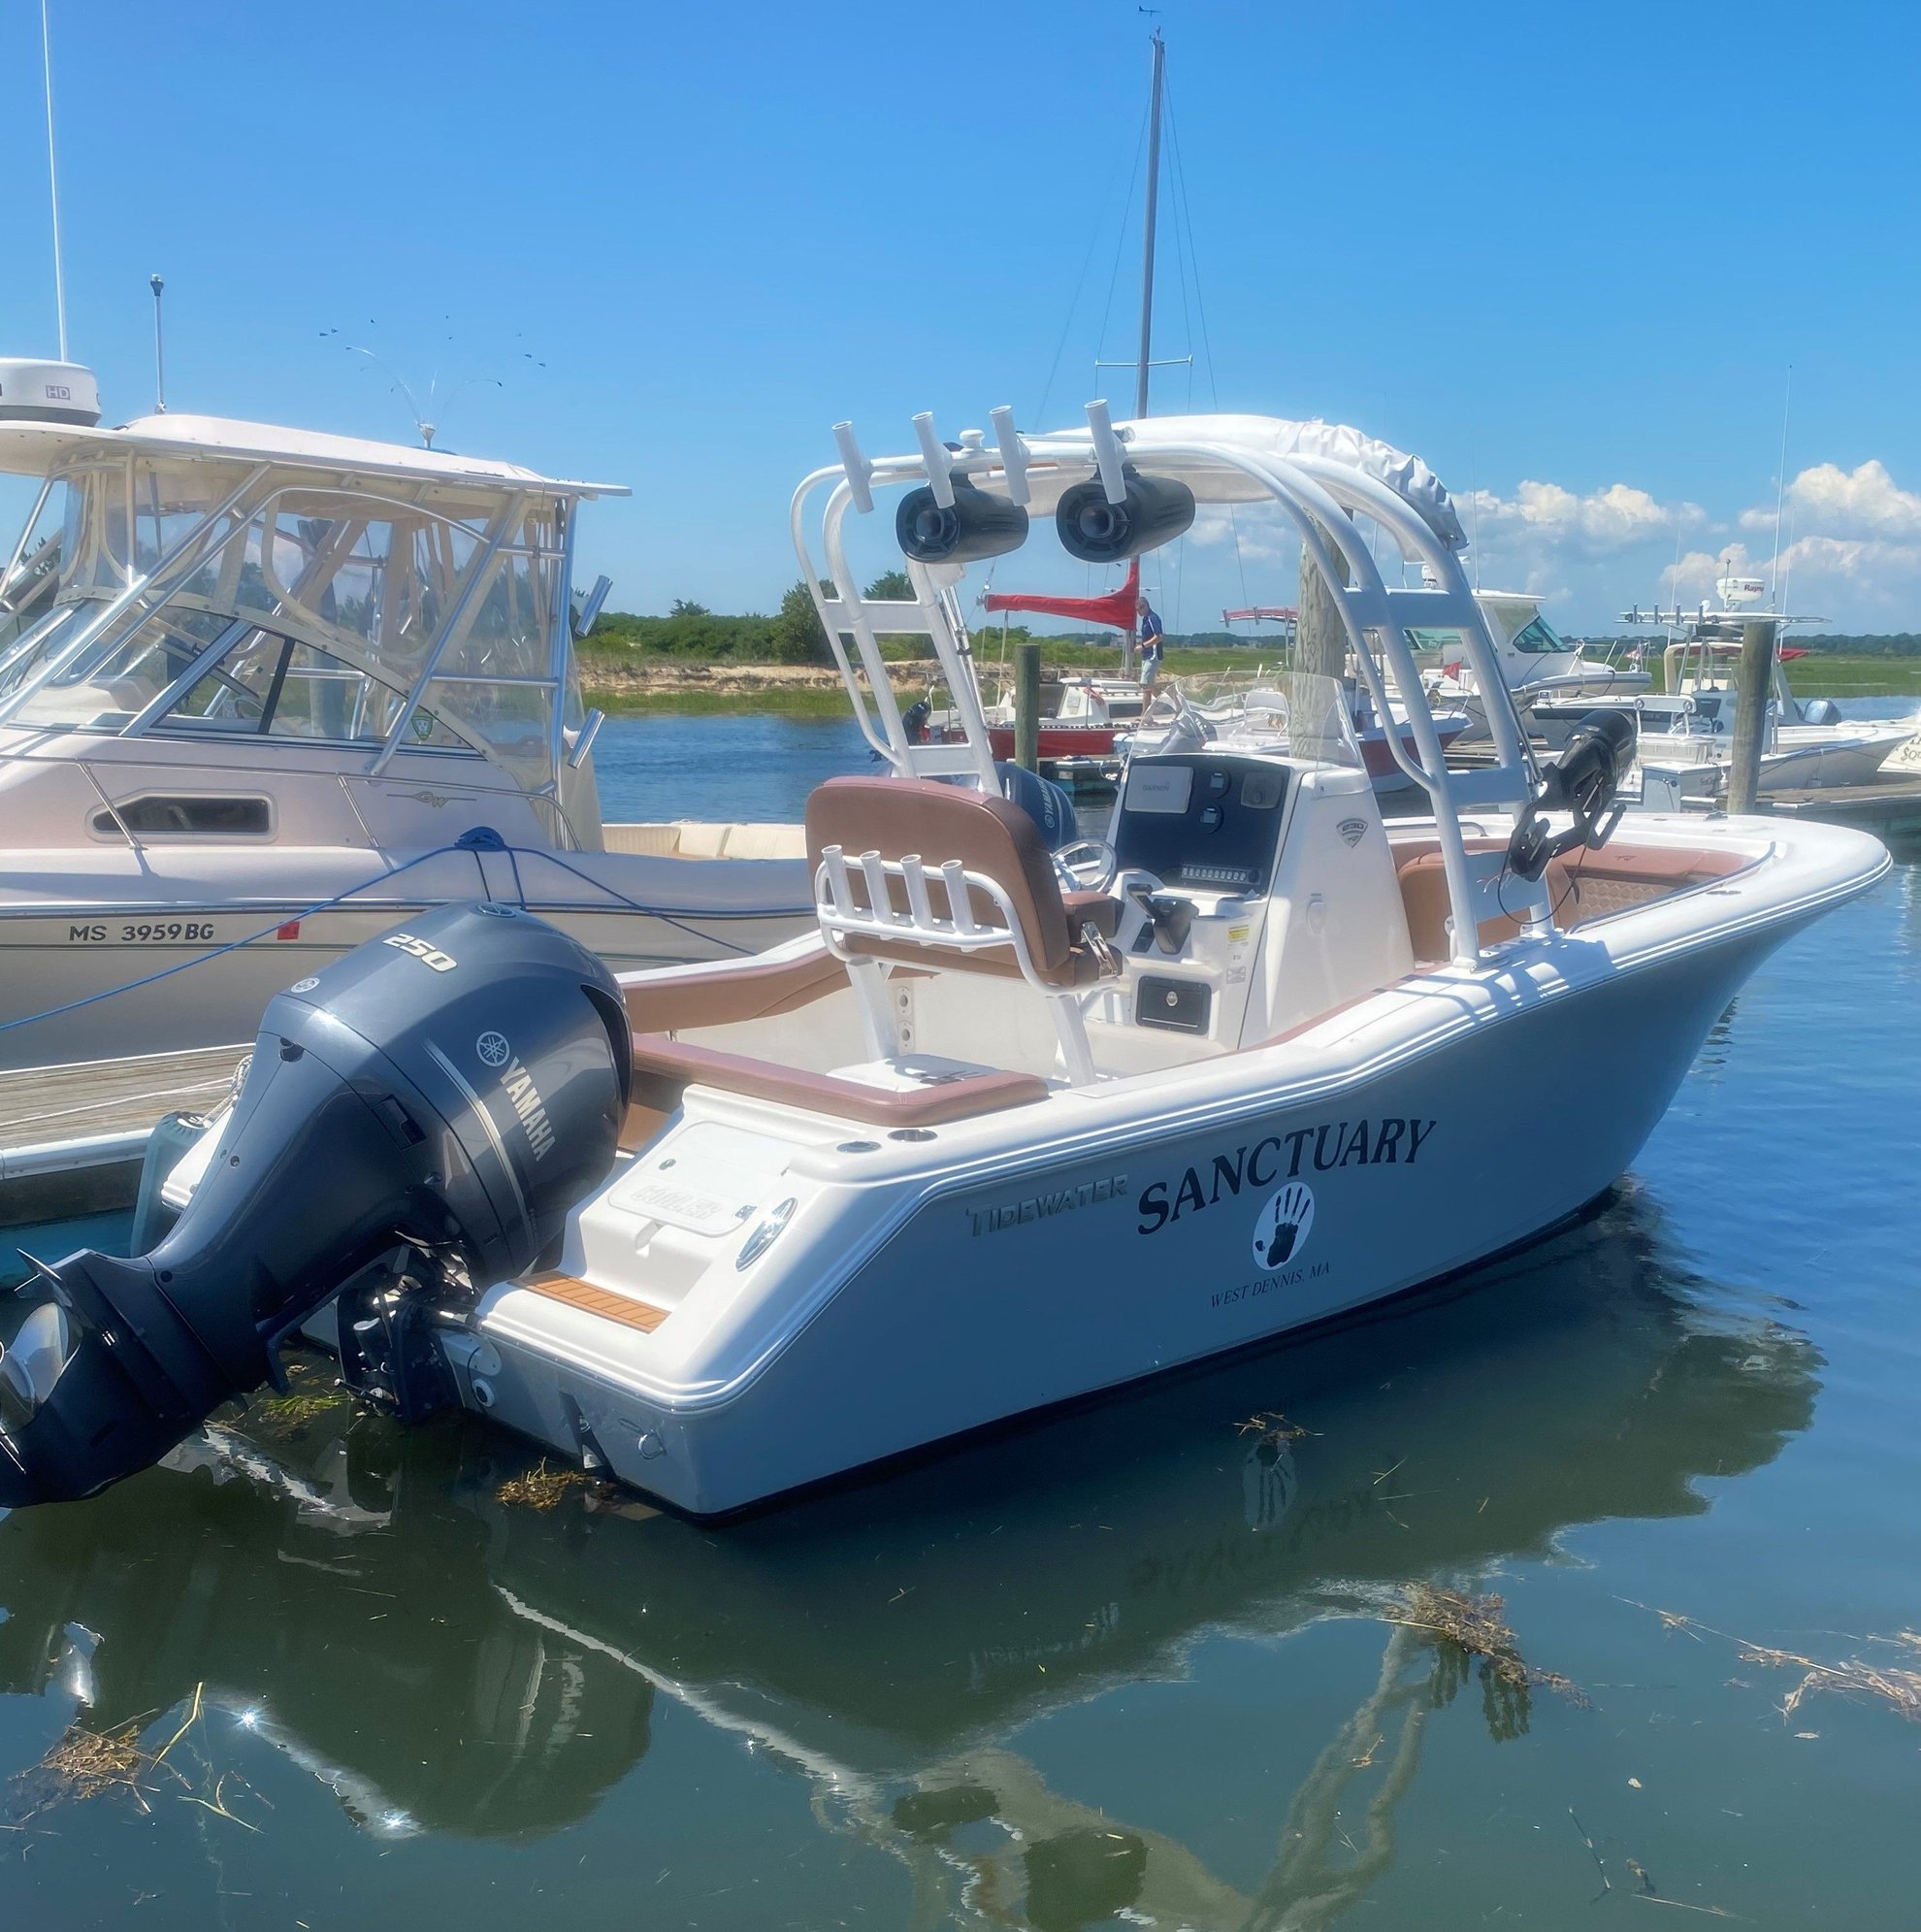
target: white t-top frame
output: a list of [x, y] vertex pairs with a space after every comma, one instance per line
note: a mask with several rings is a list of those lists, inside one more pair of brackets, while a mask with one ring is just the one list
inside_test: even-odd
[[[1537, 775], [1512, 704], [1487, 704], [1493, 760], [1470, 771], [1449, 771], [1408, 633], [1413, 629], [1455, 631], [1483, 692], [1506, 692], [1498, 653], [1457, 554], [1413, 504], [1369, 470], [1325, 454], [1277, 453], [1284, 426], [1247, 417], [1151, 418], [1113, 426], [1103, 404], [1092, 404], [1087, 429], [1022, 437], [1005, 409], [993, 411], [995, 444], [969, 431], [957, 450], [936, 440], [929, 416], [916, 417], [916, 453], [868, 459], [846, 423], [835, 428], [841, 461], [806, 476], [794, 497], [790, 524], [803, 574], [867, 740], [902, 776], [970, 778], [998, 790], [969, 640], [957, 591], [966, 567], [905, 562], [916, 601], [881, 602], [861, 597], [842, 543], [846, 514], [872, 512], [876, 489], [928, 485], [951, 503], [953, 476], [1034, 508], [1050, 510], [1064, 488], [1098, 475], [1111, 502], [1123, 496], [1123, 461], [1149, 474], [1179, 476], [1202, 505], [1273, 501], [1288, 514], [1340, 616], [1352, 661], [1380, 717], [1390, 717], [1390, 693], [1405, 713], [1417, 756], [1410, 760], [1396, 731], [1385, 734], [1391, 755], [1430, 802], [1450, 900], [1452, 959], [1466, 967], [1480, 963], [1479, 926], [1489, 910], [1465, 846], [1461, 813], [1524, 812], [1533, 799]], [[881, 635], [928, 636], [948, 685], [962, 740], [941, 744], [911, 742], [878, 647]], [[1367, 543], [1330, 541], [1329, 532], [1350, 530], [1350, 516], [1369, 517], [1421, 580], [1418, 588], [1388, 583]], [[1512, 915], [1544, 927], [1553, 916], [1547, 884], [1502, 879], [1500, 904]], [[811, 501], [822, 491], [816, 561], [807, 531]]]

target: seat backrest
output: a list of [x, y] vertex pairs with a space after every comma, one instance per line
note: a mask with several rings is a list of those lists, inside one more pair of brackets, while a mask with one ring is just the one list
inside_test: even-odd
[[[810, 795], [805, 812], [809, 866], [817, 875], [826, 846], [842, 849], [855, 892], [865, 891], [858, 860], [868, 852], [895, 864], [913, 855], [926, 865], [931, 908], [937, 917], [951, 918], [938, 868], [957, 861], [969, 872], [993, 881], [1006, 896], [1034, 966], [1044, 979], [1071, 978], [1074, 966], [1074, 938], [1051, 858], [1031, 816], [998, 797], [933, 781], [858, 776], [827, 780]], [[854, 938], [852, 949], [891, 958], [912, 958], [935, 967], [1006, 972], [1010, 949], [966, 955], [904, 941]], [[1000, 912], [977, 894], [972, 915], [983, 923], [1001, 924]], [[895, 879], [895, 909], [905, 909], [905, 896]]]

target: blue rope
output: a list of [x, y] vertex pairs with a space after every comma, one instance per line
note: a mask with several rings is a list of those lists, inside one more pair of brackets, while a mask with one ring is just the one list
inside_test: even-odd
[[[700, 908], [667, 909], [643, 904], [570, 864], [552, 851], [509, 845], [492, 828], [477, 828], [454, 843], [415, 856], [375, 879], [365, 880], [343, 892], [310, 905], [288, 918], [285, 914], [253, 933], [132, 981], [43, 1011], [0, 1024], [0, 1033], [77, 1011], [109, 999], [142, 989], [266, 938], [286, 924], [296, 923], [340, 905], [371, 886], [385, 883], [433, 859], [461, 851], [472, 853], [479, 871], [482, 894], [492, 897], [481, 854], [492, 850], [508, 856], [522, 911], [529, 910], [517, 862], [519, 854], [546, 860], [630, 910], [658, 919], [704, 944], [716, 945], [746, 958], [756, 950], [700, 931], [685, 920], [703, 915]], [[805, 908], [751, 916], [799, 916]]]
[[289, 918], [283, 915], [254, 933], [130, 982], [21, 1018], [0, 1024], [0, 1033], [81, 1009], [108, 999], [141, 989], [254, 943], [291, 923], [295, 923], [340, 904], [371, 885], [395, 878], [425, 862], [459, 849], [453, 845], [415, 856], [375, 880], [363, 881], [342, 893], [314, 904]]
[[[666, 908], [640, 904], [613, 887], [570, 864], [556, 852], [536, 848], [524, 848], [504, 844], [497, 848], [511, 857], [520, 854], [548, 863], [577, 878], [627, 908], [657, 918], [705, 943], [718, 945], [742, 956], [751, 956], [756, 949], [728, 941], [685, 923], [689, 918], [726, 916], [704, 913], [701, 908]], [[812, 904], [799, 908], [777, 908], [771, 913], [757, 913], [752, 916], [801, 916], [814, 912]], [[516, 890], [520, 887], [517, 866], [515, 869]]]

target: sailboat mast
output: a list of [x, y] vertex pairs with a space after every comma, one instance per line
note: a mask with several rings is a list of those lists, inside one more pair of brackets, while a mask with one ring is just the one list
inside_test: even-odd
[[[1152, 77], [1143, 237], [1143, 269], [1134, 414], [1137, 420], [1149, 414], [1157, 208], [1163, 92], [1164, 42], [1157, 26], [1152, 34]], [[1133, 675], [1140, 622], [1137, 608], [1123, 637], [1122, 669], [1123, 676]]]
[[1139, 339], [1134, 413], [1138, 419], [1148, 415], [1156, 238], [1157, 204], [1163, 90], [1164, 42], [1157, 27], [1152, 35], [1152, 75], [1144, 229], [1144, 250]]

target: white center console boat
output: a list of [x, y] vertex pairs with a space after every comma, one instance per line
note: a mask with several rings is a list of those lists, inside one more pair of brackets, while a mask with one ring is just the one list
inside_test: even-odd
[[[608, 487], [551, 479], [502, 462], [174, 412], [102, 429], [94, 408], [42, 408], [0, 363], [0, 469], [41, 485], [24, 526], [0, 570], [0, 1068], [245, 1040], [267, 998], [422, 907], [477, 895], [526, 903], [623, 968], [753, 950], [798, 931], [811, 903], [797, 830], [777, 827], [602, 826], [573, 639], [593, 610], [575, 611], [570, 583], [579, 508]], [[91, 377], [69, 368], [61, 394], [90, 400]]]
[[[1797, 699], [1787, 684], [1779, 635], [1789, 624], [1818, 621], [1758, 608], [1765, 587], [1760, 578], [1729, 577], [1720, 580], [1721, 608], [1622, 613], [1626, 621], [1661, 625], [1683, 633], [1663, 649], [1664, 692], [1628, 698], [1597, 698], [1594, 704], [1635, 711], [1644, 802], [1716, 797], [1724, 791], [1732, 762], [1742, 627], [1758, 620], [1775, 625], [1775, 649], [1770, 665], [1758, 784], [1759, 793], [1871, 783], [1884, 763], [1916, 737], [1917, 721], [1845, 718], [1833, 699]], [[1574, 724], [1578, 709], [1570, 703], [1537, 706], [1533, 714], [1552, 741]]]
[[[692, 1514], [723, 1513], [986, 1425], [1299, 1327], [1473, 1265], [1577, 1215], [1632, 1162], [1725, 1002], [1772, 947], [1887, 870], [1876, 840], [1816, 823], [1648, 817], [1612, 838], [1632, 728], [1604, 717], [1544, 777], [1500, 707], [1485, 769], [1449, 771], [1407, 634], [1457, 630], [1486, 690], [1500, 679], [1486, 627], [1459, 567], [1444, 492], [1409, 486], [1410, 468], [1300, 450], [1257, 419], [1164, 418], [1113, 427], [1097, 405], [1086, 429], [1026, 439], [997, 411], [995, 441], [947, 448], [923, 417], [918, 452], [869, 462], [843, 425], [840, 462], [806, 479], [793, 508], [802, 566], [844, 662], [877, 660], [879, 636], [925, 632], [964, 713], [979, 712], [957, 599], [967, 565], [1016, 548], [1049, 510], [1070, 555], [1112, 562], [1177, 537], [1201, 503], [1277, 502], [1321, 571], [1378, 713], [1404, 704], [1431, 817], [1385, 828], [1340, 706], [1298, 694], [1286, 752], [1171, 748], [1133, 761], [1105, 838], [1051, 858], [1027, 816], [987, 791], [987, 743], [914, 744], [877, 675], [862, 721], [899, 776], [830, 781], [806, 811], [816, 930], [754, 960], [613, 977], [570, 939], [508, 908], [447, 908], [331, 967], [271, 1005], [239, 1100], [168, 1184], [185, 1211], [157, 1249], [133, 1261], [81, 1252], [46, 1272], [0, 1367], [0, 1503], [86, 1495], [167, 1451], [226, 1396], [275, 1372], [277, 1344], [303, 1325], [331, 1336], [348, 1385], [407, 1417], [460, 1404]], [[891, 498], [916, 598], [880, 605], [847, 594], [846, 523]], [[1352, 514], [1376, 532], [1336, 570], [1326, 537]], [[1391, 586], [1373, 562], [1391, 549], [1429, 587]], [[1543, 1151], [1500, 1159], [1517, 1134]]]

